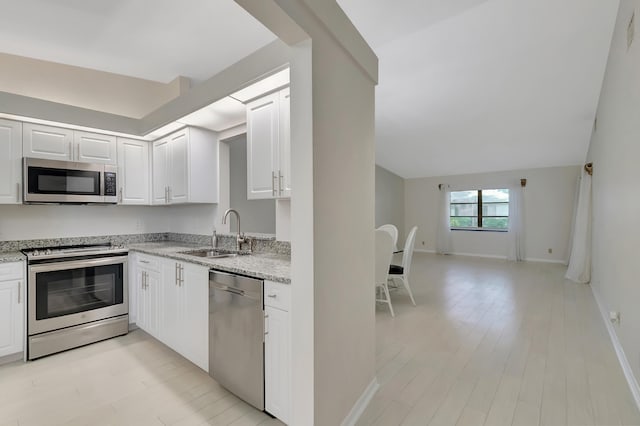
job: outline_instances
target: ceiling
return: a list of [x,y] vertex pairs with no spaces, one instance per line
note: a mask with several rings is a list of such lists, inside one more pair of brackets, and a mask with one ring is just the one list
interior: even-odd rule
[[[580,164],[586,156],[619,0],[456,0],[337,0],[380,58],[380,82],[376,94],[376,163],[403,177],[409,178]],[[100,1],[74,0],[23,0],[4,3],[0,22],[0,52],[56,62],[167,83],[181,75],[199,83],[274,40],[275,36],[232,0],[122,0]],[[201,112],[196,120],[236,122],[243,106],[229,101],[228,109]]]
[[111,0],[107,1],[89,0],[21,0],[4,2],[0,22],[0,52],[93,69],[167,83],[179,76],[186,76],[196,83],[203,81],[276,39],[274,35],[232,0]]
[[596,110],[618,6],[618,0],[463,0],[452,2],[448,0],[337,0],[379,57],[379,83],[376,94],[376,158],[379,165],[405,178],[425,177],[580,164],[585,160]]

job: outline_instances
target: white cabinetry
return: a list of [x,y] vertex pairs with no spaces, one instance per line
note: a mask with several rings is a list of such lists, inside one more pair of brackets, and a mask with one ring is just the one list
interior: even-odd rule
[[23,343],[25,334],[24,326],[25,310],[24,262],[0,263],[0,357],[2,357],[22,352],[24,347]]
[[153,143],[152,154],[152,204],[210,203],[218,203],[218,151],[217,138],[214,133],[201,129],[187,127]]
[[135,279],[130,278],[130,282],[135,280],[135,285],[138,290],[137,297],[137,312],[136,325],[154,337],[158,337],[159,327],[159,300],[161,281],[161,266],[158,259],[154,257],[143,255],[136,255],[136,264]]
[[265,323],[265,410],[285,423],[290,422],[291,404],[291,339],[290,308],[290,285],[265,281],[264,286]]
[[208,267],[165,259],[163,263],[163,278],[160,310],[162,314],[159,339],[164,343],[207,372],[208,369]]
[[208,277],[209,271],[207,267],[144,254],[136,253],[134,259],[135,268],[130,272],[130,282],[134,283],[137,290],[137,303],[136,322],[137,326],[150,334],[204,370],[208,372]]
[[118,138],[117,145],[118,171],[117,179],[119,186],[119,203],[125,205],[146,205],[150,204],[150,186],[149,182],[150,174],[149,142],[122,138]]
[[22,155],[22,123],[8,120],[0,119],[0,204],[20,204],[22,199],[21,188],[22,179],[21,175],[22,167],[21,163]]
[[290,158],[290,106],[289,87],[278,92],[263,97],[247,104],[247,199],[284,198],[290,197],[291,191]]
[[116,164],[116,140],[114,136],[105,135],[31,123],[23,123],[23,156],[28,157],[57,160],[85,162],[91,163]]

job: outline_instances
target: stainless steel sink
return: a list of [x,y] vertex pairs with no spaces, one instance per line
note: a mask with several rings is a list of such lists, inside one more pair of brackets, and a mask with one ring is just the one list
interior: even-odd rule
[[205,258],[224,258],[235,257],[239,255],[235,253],[230,253],[218,250],[202,250],[196,250],[180,252],[180,254],[190,255],[193,256]]

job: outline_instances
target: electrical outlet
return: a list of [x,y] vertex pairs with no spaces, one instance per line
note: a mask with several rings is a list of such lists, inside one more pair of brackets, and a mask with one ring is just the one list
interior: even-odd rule
[[548,248],[548,253],[551,254],[552,254],[552,248]]
[[610,311],[609,316],[611,323],[619,325],[621,320],[620,313],[616,311]]

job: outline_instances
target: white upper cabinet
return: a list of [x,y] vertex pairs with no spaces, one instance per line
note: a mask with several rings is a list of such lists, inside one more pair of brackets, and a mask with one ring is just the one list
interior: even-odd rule
[[69,161],[73,161],[73,130],[30,123],[24,123],[23,128],[23,156],[27,157],[58,160]]
[[74,161],[93,163],[111,164],[116,165],[116,154],[117,150],[116,137],[112,136],[78,131],[74,131],[74,146],[76,153],[74,157]]
[[56,160],[109,164],[116,165],[116,137],[105,135],[31,123],[24,123],[23,130],[23,155],[27,157]]
[[279,94],[275,93],[256,100],[247,104],[247,180],[248,184],[247,199],[275,198],[277,194],[275,185],[277,168],[276,161],[276,154],[278,145],[279,129]]
[[218,143],[216,135],[212,132],[196,128],[187,127],[153,143],[152,154],[152,204],[214,203],[218,203]]
[[8,120],[0,119],[0,204],[17,204],[22,202],[21,185],[22,179],[21,175],[22,167],[21,163],[22,155],[22,123]]
[[290,116],[289,87],[278,92],[263,97],[247,104],[247,199],[280,198],[290,197],[291,189],[290,166]]
[[118,138],[117,145],[118,170],[117,179],[119,187],[118,198],[119,203],[125,205],[146,205],[150,204],[150,171],[149,142],[122,138]]

